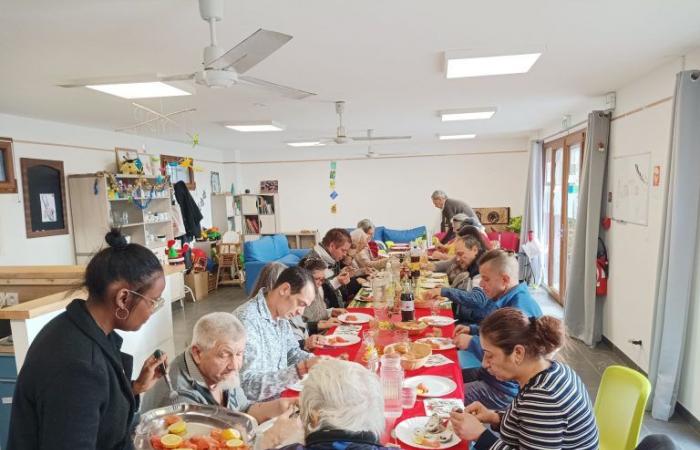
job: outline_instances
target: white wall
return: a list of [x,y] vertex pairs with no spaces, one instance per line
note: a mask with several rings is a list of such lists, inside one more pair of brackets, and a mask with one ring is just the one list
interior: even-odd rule
[[[149,153],[193,157],[197,166],[204,170],[195,174],[198,190],[192,194],[200,199],[202,189],[207,191],[207,200],[202,210],[204,216],[203,225],[209,225],[211,216],[209,208],[210,182],[210,171],[215,170],[221,173],[222,189],[230,186],[231,180],[222,163],[223,156],[220,150],[201,147],[192,149],[189,145],[90,128],[0,114],[0,135],[18,140],[63,144],[67,147],[20,143],[14,144],[16,174],[18,185],[18,194],[0,194],[0,265],[74,264],[73,229],[69,228],[70,234],[26,239],[19,159],[23,157],[58,160],[63,161],[65,175],[115,169],[114,147],[121,147],[139,149],[144,145]],[[102,148],[106,150],[78,148],[78,146]],[[66,215],[70,223],[69,209]]]
[[283,232],[304,229],[318,229],[322,233],[333,227],[352,227],[362,218],[369,217],[378,225],[401,229],[425,225],[433,229],[438,222],[439,212],[430,202],[430,195],[434,189],[442,189],[452,197],[464,200],[473,207],[510,206],[512,215],[522,215],[528,160],[526,139],[510,143],[505,153],[499,153],[407,158],[338,160],[336,184],[338,212],[334,215],[329,212],[331,203],[329,183],[330,161],[310,161],[240,164],[241,190],[248,188],[257,193],[260,180],[279,179],[280,216]]
[[[667,160],[670,148],[672,100],[613,121],[611,128],[609,190],[613,190],[612,181],[615,175],[615,158],[620,156],[651,152],[651,166],[661,166],[661,187],[650,187],[648,226],[614,222],[606,237],[610,261],[610,276],[604,308],[603,334],[644,370],[648,372],[650,361],[650,348],[655,305],[656,280],[660,262],[659,258],[663,221],[663,201],[667,193],[664,187],[668,174]],[[617,106],[614,117],[674,95],[676,73],[683,69],[700,68],[700,51],[695,51],[683,58],[672,61],[624,87],[617,90]],[[678,401],[696,417],[700,417],[700,387],[696,386],[700,375],[700,289],[696,282],[687,338],[687,348]],[[630,339],[641,339],[644,344],[640,347],[630,344]],[[700,276],[700,265],[696,272]],[[700,256],[696,261],[700,264]]]

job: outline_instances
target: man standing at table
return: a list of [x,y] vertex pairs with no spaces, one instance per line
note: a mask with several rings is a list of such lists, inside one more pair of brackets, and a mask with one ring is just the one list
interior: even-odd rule
[[[494,310],[506,307],[518,308],[524,312],[530,317],[539,317],[543,315],[541,309],[529,293],[526,283],[518,283],[519,265],[513,254],[499,249],[495,249],[485,253],[479,261],[480,286],[489,300],[495,303]],[[514,382],[501,382],[481,367],[462,370],[465,384],[465,405],[478,401],[490,409],[501,410],[510,405],[519,390],[518,384]],[[480,344],[478,325],[460,325],[455,328],[454,344],[460,349],[469,351],[479,359],[483,359],[484,354]]]
[[299,265],[303,266],[308,259],[321,259],[326,265],[326,280],[322,286],[325,301],[327,308],[344,308],[345,304],[341,288],[349,283],[351,279],[351,270],[349,267],[343,268],[341,261],[347,256],[351,246],[351,236],[347,230],[339,228],[333,228],[328,231],[322,240],[320,244],[315,245],[311,251],[303,258]]
[[462,213],[479,223],[478,218],[472,208],[466,203],[460,200],[448,198],[446,193],[441,190],[437,190],[432,193],[431,198],[434,206],[437,208],[442,210],[441,229],[442,232],[449,232],[451,228],[452,219],[454,215]]
[[315,297],[315,288],[311,274],[297,265],[283,270],[271,290],[261,289],[256,296],[236,309],[234,313],[242,323],[247,333],[247,338],[240,377],[243,390],[247,398],[252,401],[263,401],[277,397],[289,385],[297,382],[318,362],[318,358],[300,348],[292,330],[289,320],[295,316],[302,314],[305,308],[313,302]]

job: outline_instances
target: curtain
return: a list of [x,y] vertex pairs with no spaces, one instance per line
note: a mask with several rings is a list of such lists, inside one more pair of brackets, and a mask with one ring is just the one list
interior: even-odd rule
[[649,376],[653,386],[652,415],[655,419],[668,420],[674,412],[679,387],[688,323],[688,314],[692,293],[698,241],[698,228],[700,185],[700,129],[700,71],[683,71],[677,75],[672,124],[672,133],[668,164],[669,172],[665,203],[665,218],[661,249],[662,256],[657,278],[656,311],[652,339],[651,361]]
[[571,336],[580,339],[591,347],[600,341],[602,332],[602,302],[596,298],[596,258],[606,173],[607,166],[611,116],[609,112],[595,111],[589,113],[579,196],[579,207],[575,229],[574,245],[568,273],[564,313],[565,323]]
[[[525,198],[525,203],[520,236],[521,249],[528,241],[529,231],[532,231],[535,239],[539,242],[543,242],[543,212],[542,208],[543,194],[543,141],[533,141],[531,145],[528,174]],[[529,268],[532,272],[532,278],[535,285],[539,285],[542,281],[544,273],[544,255],[540,255],[529,258]],[[524,254],[520,254],[522,258],[528,258]],[[526,278],[522,276],[522,269],[521,274],[521,278]]]

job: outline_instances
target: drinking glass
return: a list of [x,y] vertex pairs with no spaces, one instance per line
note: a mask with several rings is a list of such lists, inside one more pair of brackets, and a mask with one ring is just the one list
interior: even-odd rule
[[401,403],[403,409],[412,409],[416,403],[417,395],[417,391],[415,387],[402,387],[401,392]]

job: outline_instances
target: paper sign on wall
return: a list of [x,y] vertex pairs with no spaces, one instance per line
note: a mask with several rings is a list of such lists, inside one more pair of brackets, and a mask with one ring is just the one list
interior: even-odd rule
[[660,184],[660,165],[655,165],[653,171],[653,187],[658,187]]

